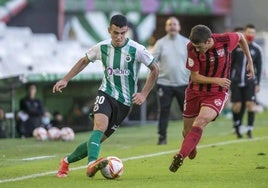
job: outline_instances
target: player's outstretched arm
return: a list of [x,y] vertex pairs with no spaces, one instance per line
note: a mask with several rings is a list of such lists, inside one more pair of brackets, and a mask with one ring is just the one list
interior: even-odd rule
[[69,81],[80,72],[88,65],[89,61],[87,57],[84,57],[80,59],[79,60],[71,69],[64,77],[53,86],[53,93],[58,92],[56,91],[62,92],[62,89],[66,87]]

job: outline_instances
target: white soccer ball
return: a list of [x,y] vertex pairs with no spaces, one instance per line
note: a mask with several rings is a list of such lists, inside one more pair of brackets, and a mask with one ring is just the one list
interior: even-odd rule
[[63,127],[62,129],[61,127],[60,135],[62,140],[65,141],[70,141],[74,140],[75,136],[75,134],[73,130],[74,129],[72,129],[69,127]]
[[123,164],[122,160],[117,157],[113,156],[109,156],[108,158],[107,156],[108,161],[108,165],[105,168],[101,169],[101,173],[105,178],[110,179],[115,179],[121,177],[123,173]]
[[33,132],[33,136],[34,136],[36,140],[41,141],[47,140],[48,136],[47,131],[45,128],[41,127],[38,127],[34,129]]
[[60,139],[60,132],[61,132],[59,128],[55,127],[50,127],[52,128],[49,128],[47,132],[48,132],[48,138],[51,140],[56,140]]

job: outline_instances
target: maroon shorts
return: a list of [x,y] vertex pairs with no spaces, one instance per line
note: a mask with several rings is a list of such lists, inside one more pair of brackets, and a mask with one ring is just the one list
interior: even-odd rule
[[196,91],[188,89],[186,91],[184,105],[184,109],[183,116],[187,118],[190,118],[198,116],[199,113],[202,106],[203,107],[204,106],[209,107],[213,109],[217,112],[218,116],[220,114],[228,98],[228,93],[224,92],[212,92]]

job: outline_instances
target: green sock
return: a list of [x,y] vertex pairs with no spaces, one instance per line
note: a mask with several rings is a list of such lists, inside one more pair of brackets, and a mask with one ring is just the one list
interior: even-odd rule
[[90,162],[96,160],[98,157],[100,149],[100,144],[103,134],[103,132],[99,130],[94,130],[91,135],[88,141],[88,147],[87,145],[88,151],[88,162]]
[[70,163],[72,163],[80,160],[86,157],[88,152],[87,151],[87,142],[85,142],[81,144],[67,157],[67,161]]

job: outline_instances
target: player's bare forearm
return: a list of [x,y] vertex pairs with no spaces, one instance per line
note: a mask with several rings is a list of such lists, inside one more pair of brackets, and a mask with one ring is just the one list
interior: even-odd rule
[[134,93],[132,97],[134,98],[132,100],[134,104],[141,105],[146,99],[149,93],[153,87],[158,77],[159,71],[158,65],[155,63],[154,63],[149,67],[151,71],[141,92],[139,93]]
[[70,80],[80,72],[88,65],[89,61],[87,58],[88,57],[84,57],[80,59],[79,60],[72,68],[72,69],[61,79],[66,81],[68,82]]
[[197,72],[191,71],[191,79],[194,83],[203,84],[208,84],[215,83],[215,78],[213,77],[207,77],[202,75]]
[[191,79],[194,83],[205,84],[218,84],[220,86],[227,88],[229,88],[231,83],[231,80],[230,80],[226,78],[210,77],[208,77],[201,75],[197,72],[195,72],[191,71]]
[[151,67],[149,67],[151,72],[150,73],[146,80],[146,82],[141,92],[145,96],[147,97],[149,93],[152,89],[158,77],[159,73],[159,68],[157,63],[154,63],[149,66]]
[[66,75],[53,86],[53,93],[58,92],[56,91],[61,92],[62,92],[62,89],[66,87],[69,81],[70,80],[76,75],[80,72],[87,66],[89,62],[87,58],[85,57],[83,58],[81,58],[72,68]]

